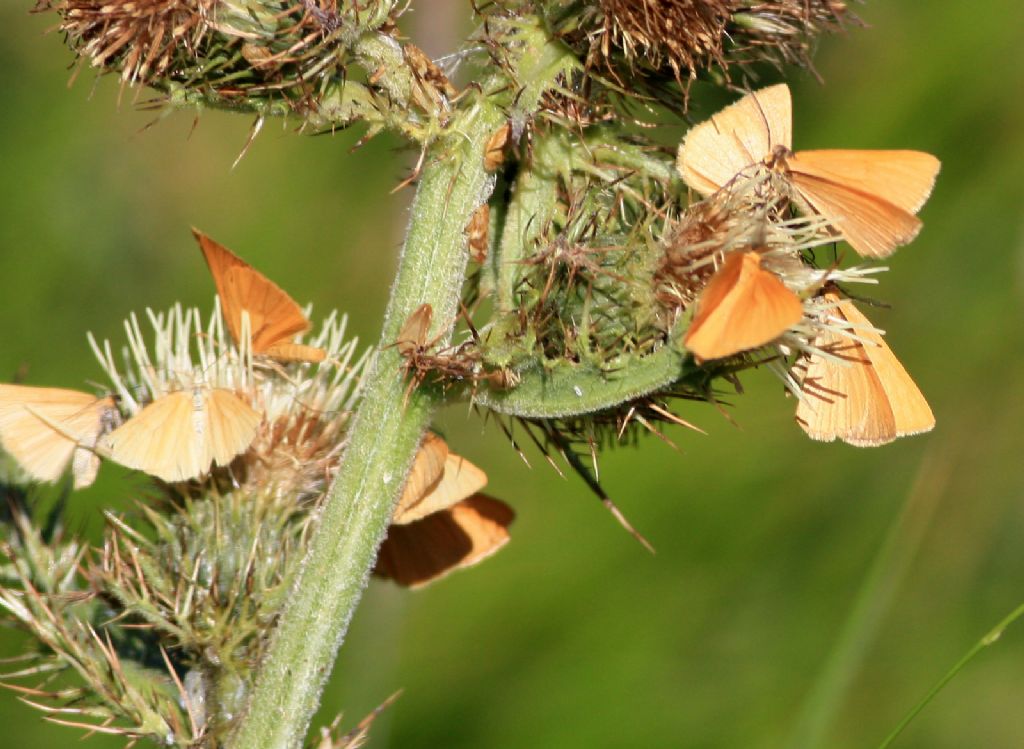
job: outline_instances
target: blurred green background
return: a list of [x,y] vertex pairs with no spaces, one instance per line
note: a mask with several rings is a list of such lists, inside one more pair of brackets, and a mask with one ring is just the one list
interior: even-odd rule
[[[654,440],[605,455],[601,474],[612,496],[659,550],[651,557],[615,525],[579,482],[562,480],[532,454],[534,469],[525,467],[498,432],[455,407],[442,422],[453,448],[487,469],[493,494],[511,501],[519,513],[511,545],[487,564],[414,594],[375,582],[364,601],[325,698],[321,723],[341,710],[353,722],[400,686],[405,694],[375,725],[371,747],[795,747],[802,714],[822,724],[819,747],[874,747],[967,647],[1024,598],[1024,60],[1020,42],[1024,11],[1018,1],[894,0],[856,8],[871,27],[824,39],[816,63],[827,85],[794,70],[796,147],[918,148],[938,154],[944,165],[918,241],[896,255],[879,293],[895,307],[871,314],[929,398],[939,422],[934,433],[875,450],[811,443],[792,421],[793,404],[768,372],[748,374],[731,425],[709,406],[684,406],[683,415],[711,433],[672,432],[681,454]],[[404,225],[408,194],[388,195],[411,159],[385,137],[352,154],[356,133],[312,139],[270,122],[239,166],[230,168],[248,136],[248,120],[210,112],[192,133],[192,114],[174,113],[153,127],[112,78],[94,85],[88,70],[67,90],[69,55],[56,34],[43,35],[55,18],[27,15],[25,2],[0,6],[0,320],[0,378],[27,364],[29,384],[78,387],[101,374],[86,345],[85,331],[122,341],[121,320],[130,311],[182,302],[208,310],[214,289],[187,229],[194,224],[233,248],[298,298],[322,311],[340,306],[363,341],[374,341]],[[1023,623],[973,662],[907,730],[895,747],[1024,747],[1024,630]],[[78,739],[74,730],[49,726],[10,693],[0,693],[1,746],[65,746]],[[124,507],[140,483],[110,466],[72,510],[84,532],[99,532],[99,506]],[[892,542],[893,560],[867,603],[868,626],[850,649],[838,644],[873,560],[905,507],[910,507]],[[445,18],[466,21],[467,2],[420,2],[422,44],[433,53]],[[806,707],[824,673],[837,674],[826,709]],[[0,657],[21,652],[21,636],[0,629]],[[121,746],[124,742],[96,736],[91,747]],[[829,664],[845,652],[849,662],[829,672]]]

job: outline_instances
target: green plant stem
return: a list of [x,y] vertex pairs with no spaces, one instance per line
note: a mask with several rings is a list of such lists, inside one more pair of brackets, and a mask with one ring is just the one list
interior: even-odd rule
[[1006,629],[1024,615],[1024,604],[1020,604],[985,635],[933,686],[925,696],[899,723],[880,745],[878,749],[887,749],[892,743],[915,718],[960,671],[984,649],[996,643],[1002,636]]
[[[439,343],[443,346],[453,326],[468,255],[464,230],[474,210],[489,197],[494,179],[485,172],[483,156],[488,140],[509,116],[530,116],[544,90],[575,60],[561,44],[548,38],[538,26],[529,26],[520,21],[514,33],[516,70],[513,78],[519,93],[514,107],[492,95],[473,100],[452,123],[451,135],[435,143],[426,153],[425,167],[411,211],[409,228],[384,322],[377,359],[367,378],[363,397],[353,421],[343,462],[325,501],[316,531],[271,641],[246,712],[226,745],[232,749],[296,749],[301,746],[325,683],[359,601],[420,440],[440,399],[435,391],[420,388],[408,394],[399,353],[393,345],[405,320],[421,303],[433,306],[435,327],[445,332]],[[483,91],[512,90],[502,74],[484,85]]]
[[228,745],[240,749],[290,749],[301,746],[324,684],[364,588],[415,451],[438,401],[435,392],[423,388],[411,393],[403,408],[408,386],[402,374],[402,359],[393,344],[405,319],[422,303],[432,304],[438,329],[451,331],[468,255],[463,231],[474,209],[487,195],[489,181],[481,160],[486,141],[504,118],[499,108],[482,103],[461,129],[461,137],[445,141],[427,153],[429,162],[413,202],[409,229],[383,327],[377,359],[367,378],[363,397],[351,429],[343,464],[326,500],[308,552],[273,637],[246,714]]

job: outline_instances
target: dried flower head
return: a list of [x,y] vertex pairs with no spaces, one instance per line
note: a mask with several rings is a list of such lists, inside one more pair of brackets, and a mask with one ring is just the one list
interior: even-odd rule
[[650,75],[665,74],[684,85],[701,71],[713,68],[727,75],[731,65],[765,61],[778,65],[785,63],[809,65],[811,41],[817,34],[838,29],[847,14],[845,3],[834,0],[787,0],[771,3],[753,3],[740,0],[599,0],[594,3],[556,2],[557,11],[552,11],[555,24],[571,43],[585,46],[588,63],[621,83],[628,80],[647,89]]
[[765,61],[780,67],[784,64],[795,64],[813,69],[811,55],[815,38],[824,33],[837,32],[846,23],[858,24],[859,20],[849,10],[846,2],[839,0],[784,0],[780,2],[745,3],[733,13],[729,36],[733,47],[729,56],[741,63]]
[[666,67],[679,79],[690,78],[699,69],[714,63],[723,65],[724,35],[731,16],[733,3],[723,0],[660,0],[656,3],[645,0],[599,0],[601,29],[598,33],[599,44],[593,48],[604,61],[621,54],[627,61],[644,61],[655,69]]
[[36,11],[53,11],[61,16],[60,29],[79,58],[103,72],[118,72],[125,84],[144,84],[161,90],[182,103],[205,100],[216,105],[238,107],[262,114],[312,114],[346,76],[350,47],[360,34],[389,24],[395,3],[384,0],[340,4],[333,0],[292,0],[282,3],[270,0],[38,0]]
[[64,17],[60,29],[67,34],[69,42],[96,68],[120,67],[123,80],[131,82],[145,82],[163,76],[180,60],[181,50],[194,50],[199,48],[210,29],[209,20],[217,0],[134,0],[130,2],[103,2],[99,0],[60,0],[56,3],[44,2],[39,4],[36,10],[56,10]]

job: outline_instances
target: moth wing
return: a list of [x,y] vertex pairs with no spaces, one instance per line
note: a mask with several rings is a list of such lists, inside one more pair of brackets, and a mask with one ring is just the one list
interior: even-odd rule
[[444,476],[448,450],[446,442],[438,435],[428,432],[418,450],[403,493],[393,514],[392,522],[401,524],[409,522],[423,516],[415,512],[417,507],[438,485]]
[[744,266],[743,258],[739,253],[727,255],[723,264],[711,277],[696,302],[696,310],[684,338],[684,346],[696,353],[698,348],[702,353],[696,355],[703,357],[719,348],[718,342],[723,335],[726,315],[718,313],[727,301],[739,282]]
[[241,330],[241,311],[245,309],[249,314],[253,353],[263,354],[277,344],[290,342],[293,337],[308,330],[311,325],[299,306],[286,292],[253,268],[230,268],[225,275],[225,286],[237,300],[237,321]]
[[205,398],[206,416],[208,428],[205,437],[208,441],[208,451],[217,465],[226,466],[239,454],[245,451],[255,438],[261,421],[260,415],[251,407],[236,395],[228,390],[215,387],[207,393]]
[[791,147],[792,102],[788,86],[781,84],[752,92],[691,129],[683,139],[677,154],[677,167],[684,180],[691,188],[704,195],[714,193],[750,165],[760,162],[770,155],[776,146]]
[[716,359],[766,344],[775,339],[803,317],[803,308],[799,297],[785,286],[776,275],[761,267],[759,255],[755,252],[730,254],[723,266],[711,279],[698,300],[696,313],[684,339],[684,345],[700,360]]
[[508,505],[501,501],[483,494],[477,494],[462,501],[450,508],[449,512],[453,519],[471,540],[471,551],[460,560],[458,567],[465,568],[475,565],[494,554],[510,540],[508,529],[515,517],[515,513]]
[[79,489],[91,485],[94,481],[100,465],[100,458],[94,449],[100,437],[106,431],[121,420],[113,397],[97,398],[86,408],[60,422],[61,431],[68,435],[77,436],[77,446],[73,452],[71,464],[74,488]]
[[880,258],[890,255],[896,248],[912,241],[920,230],[922,223],[915,215],[883,199],[819,176],[793,171],[790,178],[799,195],[809,204],[812,209],[827,219],[858,254],[865,257]]
[[861,344],[841,339],[825,349],[848,363],[837,362],[820,356],[810,356],[801,385],[803,395],[797,407],[796,419],[805,432],[814,440],[829,442],[838,439],[854,446],[874,446],[888,443],[895,439],[895,423],[878,381],[866,363],[866,355]]
[[789,170],[838,184],[881,199],[911,214],[916,214],[930,196],[941,165],[937,158],[927,153],[909,150],[814,150],[797,152],[786,159]]
[[858,340],[830,331],[825,332],[813,341],[816,347],[836,357],[839,361],[815,355],[809,356],[806,372],[801,382],[803,397],[797,407],[797,420],[811,439],[826,442],[837,440],[859,447],[871,447],[892,442],[897,437],[896,420],[878,373],[871,364],[867,349],[877,336],[868,330],[870,325],[853,303],[834,295],[827,296],[837,302],[835,316],[855,326],[852,332],[870,341],[866,346]]
[[852,302],[844,301],[841,305],[843,314],[850,323],[857,326],[863,336],[876,345],[863,347],[883,391],[894,420],[896,437],[902,437],[929,431],[935,426],[935,418],[926,399],[914,381],[882,337],[872,328],[869,321]]
[[278,343],[270,346],[263,351],[264,355],[283,362],[319,363],[325,360],[327,355],[324,349],[303,344],[295,343]]
[[508,527],[514,518],[514,512],[504,503],[483,495],[475,495],[447,509],[434,513],[408,525],[392,525],[378,555],[375,573],[388,578],[405,587],[418,588],[455,570],[476,564],[496,552],[509,540]]
[[476,262],[482,264],[486,261],[489,248],[490,208],[490,204],[485,202],[474,211],[466,228],[467,243],[471,258]]
[[88,487],[95,481],[100,465],[100,457],[91,449],[76,447],[73,453],[71,466],[73,479],[73,488],[78,489]]
[[481,490],[487,484],[487,477],[484,471],[459,455],[448,453],[445,460],[442,475],[439,481],[422,499],[403,513],[400,520],[396,518],[394,522],[405,524],[418,520],[435,512],[448,508]]
[[44,388],[0,383],[0,444],[31,477],[39,481],[52,482],[60,478],[70,461],[74,458],[73,472],[76,489],[89,485],[94,477],[96,468],[95,456],[78,445],[94,446],[104,426],[104,414],[115,406],[112,398],[98,398],[85,392],[56,388]]
[[101,439],[99,446],[113,460],[126,466],[149,474],[171,483],[185,481],[199,476],[209,467],[211,456],[207,439],[203,433],[200,413],[195,410],[192,391],[178,391],[161,397],[149,404],[122,425]]
[[227,326],[236,343],[240,342],[242,310],[248,311],[254,353],[261,354],[277,343],[287,342],[296,335],[309,329],[309,323],[298,304],[282,289],[225,247],[197,230],[192,229],[212,274],[222,305]]
[[232,269],[244,269],[250,266],[225,247],[200,231],[193,227],[192,232],[198,243],[211,273],[220,299],[226,324],[233,339],[238,343],[241,335],[241,310],[245,307],[237,289],[229,288],[227,282],[228,271]]

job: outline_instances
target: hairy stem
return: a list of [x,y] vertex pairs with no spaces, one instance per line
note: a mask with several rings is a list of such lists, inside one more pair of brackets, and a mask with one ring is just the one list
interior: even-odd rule
[[[420,440],[438,403],[438,393],[425,388],[410,393],[406,403],[407,385],[401,373],[402,359],[393,345],[405,320],[420,304],[431,303],[437,328],[451,334],[468,255],[464,230],[474,210],[489,197],[494,179],[485,172],[483,156],[488,140],[509,116],[509,101],[483,95],[461,111],[450,132],[428,150],[382,332],[379,351],[351,429],[343,463],[326,500],[308,552],[274,634],[246,713],[226,746],[236,749],[296,749],[301,746],[333,663],[359,601]],[[512,61],[529,61],[512,75],[521,93],[511,114],[531,113],[545,87],[565,70],[571,57],[537,28],[518,27]],[[496,76],[483,91],[511,91],[504,76]],[[543,82],[531,77],[531,73],[541,74]]]
[[482,104],[462,131],[465,140],[447,141],[434,149],[416,194],[407,236],[381,336],[380,349],[352,427],[342,467],[326,501],[308,553],[273,638],[246,715],[229,745],[241,749],[281,749],[300,746],[319,701],[319,696],[363,590],[416,448],[437,404],[435,394],[427,389],[412,392],[403,408],[407,386],[401,371],[401,358],[393,344],[404,321],[421,303],[432,304],[439,329],[451,330],[467,257],[463,230],[473,211],[490,189],[481,158],[487,139],[503,118],[499,108]]

